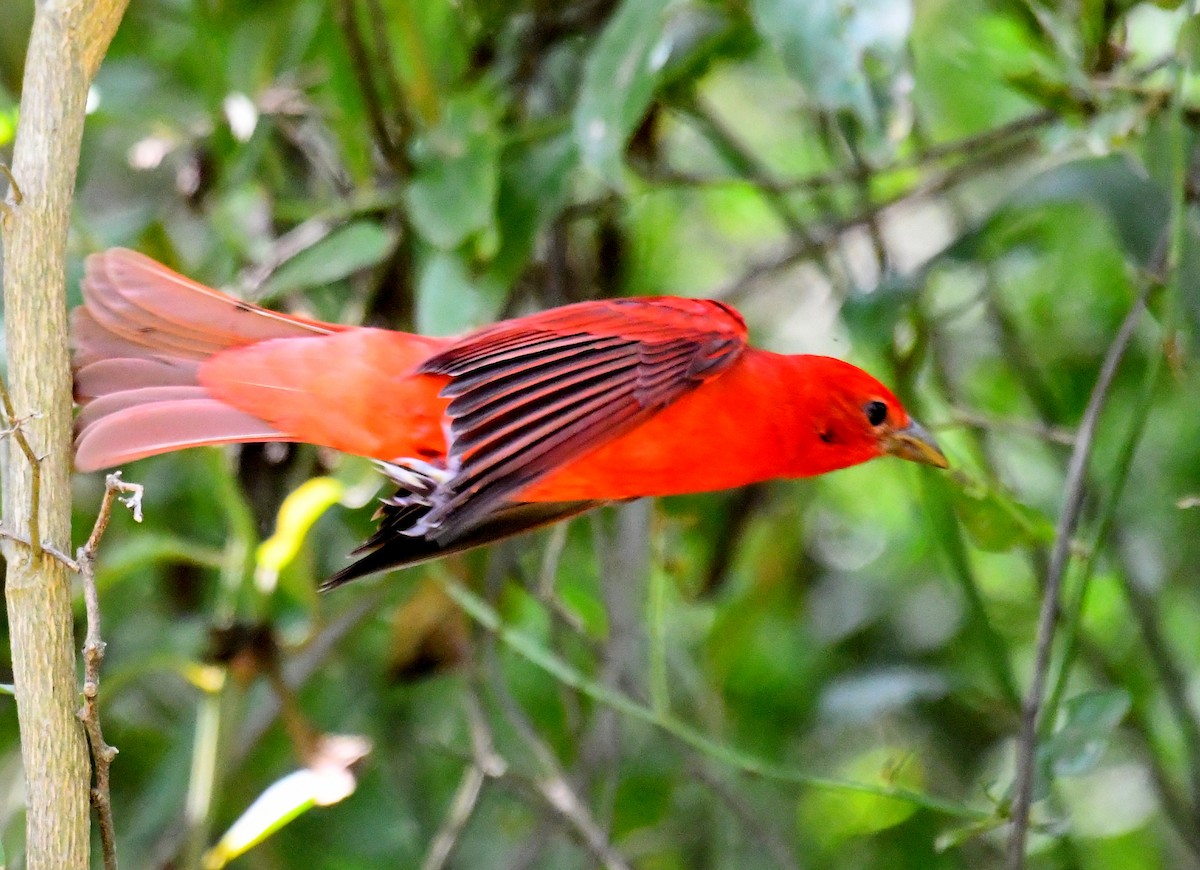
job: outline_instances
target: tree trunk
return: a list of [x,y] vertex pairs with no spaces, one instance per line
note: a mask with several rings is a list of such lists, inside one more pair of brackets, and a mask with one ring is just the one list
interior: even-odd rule
[[[11,194],[3,220],[5,325],[10,390],[17,417],[37,413],[23,428],[40,462],[40,502],[36,523],[31,527],[34,469],[8,437],[3,511],[5,528],[21,536],[36,530],[40,539],[70,551],[71,394],[65,297],[65,250],[89,85],[127,4],[127,0],[38,1],[26,61],[12,172],[20,191],[20,203]],[[35,558],[29,548],[8,542],[6,596],[27,803],[27,866],[33,870],[89,866],[88,796],[90,773],[83,731],[76,717],[79,700],[73,632],[70,580],[63,565],[44,554]]]

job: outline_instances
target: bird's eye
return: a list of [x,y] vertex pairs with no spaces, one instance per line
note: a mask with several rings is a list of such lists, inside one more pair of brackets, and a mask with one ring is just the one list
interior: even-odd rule
[[880,401],[871,401],[865,407],[865,411],[868,421],[871,426],[879,426],[887,419],[888,409],[885,403]]

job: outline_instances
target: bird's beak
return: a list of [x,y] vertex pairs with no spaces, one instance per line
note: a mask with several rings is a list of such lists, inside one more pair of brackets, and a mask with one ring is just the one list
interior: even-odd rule
[[924,427],[910,419],[908,426],[902,429],[895,430],[884,437],[884,450],[887,454],[906,460],[929,465],[944,469],[949,467],[948,461],[933,437]]

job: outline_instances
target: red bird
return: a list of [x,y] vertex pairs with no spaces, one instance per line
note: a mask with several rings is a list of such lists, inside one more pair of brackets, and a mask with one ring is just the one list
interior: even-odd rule
[[114,249],[88,258],[83,286],[85,305],[74,312],[75,395],[83,409],[77,419],[76,466],[85,472],[191,446],[260,441],[307,442],[376,459],[399,491],[381,507],[379,529],[356,554],[366,555],[327,581],[326,589],[364,575],[491,542],[617,500],[724,489],[767,479],[813,476],[888,455],[945,468],[948,462],[929,434],[910,418],[892,393],[865,372],[838,359],[809,355],[781,355],[748,347],[746,325],[735,309],[716,301],[666,297],[617,299],[574,304],[498,323],[457,338],[436,338],[380,329],[334,325],[268,311],[202,286],[133,251]]

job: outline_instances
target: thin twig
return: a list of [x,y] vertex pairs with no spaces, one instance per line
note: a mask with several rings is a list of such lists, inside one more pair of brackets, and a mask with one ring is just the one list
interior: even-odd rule
[[468,692],[465,699],[472,743],[472,761],[465,772],[441,826],[435,836],[421,865],[421,870],[442,870],[446,865],[462,833],[474,812],[484,785],[489,778],[499,778],[508,771],[507,761],[496,752],[493,739],[477,695]]
[[763,853],[770,855],[773,861],[783,870],[800,870],[801,866],[792,851],[773,829],[769,828],[756,809],[748,804],[733,788],[702,761],[694,760],[689,766],[689,772],[723,802],[737,819],[742,827]]
[[[491,687],[496,691],[507,718],[537,760],[542,770],[541,774],[533,778],[531,785],[549,808],[567,824],[578,839],[607,870],[629,870],[629,866],[609,840],[589,809],[572,786],[552,750],[541,737],[512,697],[502,679],[491,681]],[[495,659],[494,650],[491,657]]]
[[693,97],[675,106],[691,122],[694,129],[709,142],[736,172],[738,178],[748,183],[762,195],[766,204],[790,233],[799,243],[812,247],[815,240],[809,233],[804,222],[795,212],[771,172],[754,153],[741,142],[735,133],[726,126],[717,115],[698,98]]
[[243,269],[238,278],[239,289],[243,295],[252,297],[258,294],[266,283],[281,266],[301,253],[325,239],[335,228],[334,222],[322,216],[314,216],[298,224],[282,235],[276,238],[267,254],[252,266]]
[[[487,643],[482,644],[483,663],[491,675],[485,680],[480,672],[473,674],[472,689],[479,699],[486,687],[498,701],[510,725],[536,760],[542,772],[533,779],[532,786],[548,807],[565,822],[598,862],[608,870],[629,870],[629,865],[610,842],[591,811],[572,786],[552,748],[547,744],[509,690],[500,666],[495,633],[489,633]],[[457,587],[448,585],[448,592]]]
[[[386,591],[381,587],[365,595],[332,620],[297,654],[291,657],[283,669],[283,678],[292,691],[300,690],[337,649],[337,645],[362,622],[378,613]],[[241,764],[281,713],[281,698],[273,693],[258,704],[251,715],[246,718],[226,762],[232,770]]]
[[[480,628],[520,658],[591,699],[633,720],[649,725],[718,762],[747,775],[781,783],[855,794],[867,794],[900,800],[946,816],[976,822],[993,819],[992,814],[912,789],[891,784],[864,783],[833,777],[817,776],[797,769],[776,765],[708,736],[697,728],[673,716],[666,716],[622,693],[587,676],[525,633],[508,625],[494,607],[464,585],[449,577],[442,577],[447,593]],[[486,688],[494,690],[501,683],[497,681]],[[482,644],[486,656],[491,645]]]
[[[302,688],[336,650],[341,640],[365,620],[378,613],[386,591],[381,587],[361,598],[322,629],[320,633],[304,646],[300,653],[290,658],[283,668],[283,674],[287,684],[295,690]],[[224,762],[227,770],[236,771],[281,714],[281,698],[273,691],[258,703],[244,722]],[[167,832],[156,842],[152,852],[166,861],[168,856],[176,855],[183,849],[189,833],[189,822],[182,812],[168,828]]]
[[821,254],[839,242],[846,232],[865,225],[886,211],[905,202],[925,198],[932,198],[945,193],[977,175],[996,170],[1004,161],[1014,159],[1028,149],[1029,141],[1017,141],[1011,150],[989,155],[987,160],[966,161],[950,169],[934,174],[906,189],[883,199],[857,213],[810,230],[808,239],[799,241],[771,258],[752,264],[736,279],[713,294],[716,298],[736,302],[745,296],[753,285],[763,279]]
[[[42,541],[40,550],[45,554],[50,556],[72,572],[79,572],[79,564],[71,557],[47,541]],[[0,526],[0,539],[13,541],[31,549],[33,549],[29,538]]]
[[1088,464],[1100,415],[1107,400],[1117,371],[1147,304],[1153,284],[1146,287],[1130,309],[1107,352],[1080,424],[1068,466],[1063,507],[1059,517],[1049,562],[1038,626],[1033,677],[1022,707],[1021,729],[1017,745],[1017,759],[1007,856],[1009,870],[1022,870],[1025,862],[1025,844],[1030,816],[1037,745],[1038,719],[1046,683],[1059,606],[1060,589],[1071,552],[1071,542],[1081,514]]
[[[0,378],[0,403],[2,403],[6,426],[5,433],[13,438],[29,463],[30,471],[30,491],[29,544],[33,560],[37,560],[43,552],[40,529],[41,459],[32,448],[24,430],[25,423],[41,415],[35,412],[23,417],[17,417],[6,383]],[[18,190],[9,170],[5,167],[11,183]]]
[[110,766],[119,751],[105,742],[102,731],[98,706],[100,668],[104,657],[105,645],[101,635],[101,616],[95,580],[95,561],[100,542],[110,522],[113,504],[118,497],[133,512],[134,520],[141,523],[143,486],[125,482],[119,470],[107,476],[105,492],[92,532],[83,546],[77,550],[74,568],[82,578],[87,622],[87,631],[83,652],[84,664],[83,703],[78,713],[87,735],[93,764],[93,779],[91,801],[97,817],[105,870],[117,870],[115,833],[110,794]]
[[9,192],[0,203],[0,208],[6,216],[12,215],[15,209],[23,203],[24,197],[19,185],[9,166],[0,160],[0,172],[9,183]]
[[399,147],[392,135],[383,101],[373,74],[374,61],[370,56],[358,23],[355,0],[343,0],[337,6],[337,19],[345,35],[354,73],[359,85],[370,122],[374,130],[376,142],[388,162],[402,178],[408,175],[408,157]]
[[939,431],[960,427],[1007,432],[1030,437],[1068,447],[1075,443],[1075,433],[1069,428],[1051,425],[1036,421],[1015,420],[1010,418],[995,418],[962,408],[955,408],[948,422],[930,427],[935,431]]
[[693,187],[717,187],[749,184],[780,193],[792,191],[815,191],[908,170],[916,169],[964,154],[976,159],[983,152],[992,152],[1014,144],[1011,140],[1022,139],[1057,120],[1060,114],[1050,110],[1043,110],[978,134],[926,148],[915,154],[881,165],[857,164],[807,176],[775,180],[738,174],[725,176],[701,175],[670,169],[658,170],[646,178],[656,184]]

